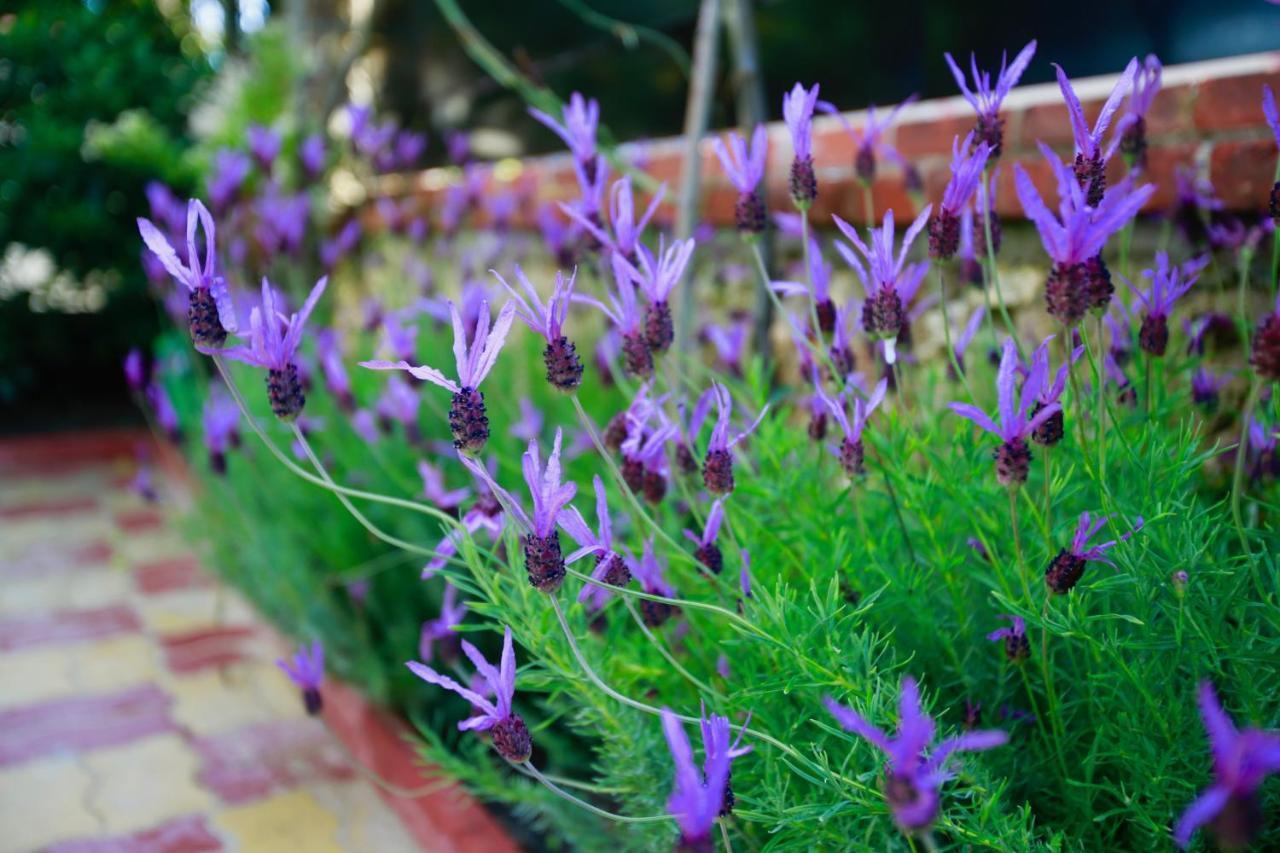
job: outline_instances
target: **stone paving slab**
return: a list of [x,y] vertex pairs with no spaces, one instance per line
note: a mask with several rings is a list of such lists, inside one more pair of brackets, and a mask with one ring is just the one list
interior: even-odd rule
[[[132,430],[0,440],[0,853],[96,853],[240,851],[515,851],[517,847],[480,805],[455,787],[413,799],[396,798],[369,781],[373,773],[403,788],[422,788],[431,782],[405,740],[404,728],[343,684],[327,684],[324,720],[307,717],[295,689],[273,664],[284,644],[237,593],[216,583],[171,524],[169,514],[185,503],[188,484],[172,453]],[[153,473],[162,499],[150,504],[130,490],[138,446],[169,466],[165,475]]]

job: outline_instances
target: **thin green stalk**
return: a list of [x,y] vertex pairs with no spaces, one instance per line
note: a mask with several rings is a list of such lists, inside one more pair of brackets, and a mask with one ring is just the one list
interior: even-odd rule
[[698,690],[717,697],[723,700],[723,695],[690,673],[652,632],[630,599],[626,598],[623,603],[646,638],[659,652],[666,661],[683,677]]
[[597,807],[569,793],[543,774],[531,763],[527,761],[520,764],[508,761],[516,770],[534,779],[561,798],[599,817],[619,823],[648,823],[674,820],[673,816],[669,814],[635,817],[616,814]]
[[[990,203],[983,204],[983,225],[986,247],[987,262],[990,272],[990,277],[996,291],[1000,311],[1009,335],[1014,341],[1021,360],[1026,363],[1026,356],[1009,313],[1004,299],[993,245],[990,215]],[[982,181],[985,188],[988,184],[988,170],[984,167]]]
[[1046,548],[1047,553],[1053,553],[1053,543],[1050,531],[1052,523],[1051,483],[1052,477],[1051,461],[1052,453],[1052,448],[1046,445],[1043,450],[1044,468],[1044,508]]
[[1258,391],[1258,380],[1252,379],[1250,384],[1245,404],[1241,413],[1241,431],[1236,451],[1231,500],[1232,517],[1243,549],[1248,558],[1252,561],[1252,553],[1244,528],[1241,504],[1243,485],[1244,462],[1246,454],[1248,428]]
[[942,265],[937,264],[940,302],[939,304],[943,319],[945,342],[948,356],[952,369],[963,384],[970,402],[976,405],[976,401],[966,375],[956,355],[952,339],[944,275]]
[[770,634],[734,612],[713,604],[692,600],[672,598],[645,592],[628,587],[617,586],[601,581],[567,566],[565,571],[570,575],[600,588],[609,590],[617,594],[671,605],[684,609],[702,610],[720,615],[748,633],[773,641]]
[[1024,559],[1021,543],[1018,514],[1016,505],[1017,487],[1008,487],[1010,524],[1015,552],[1015,570],[1019,578],[1029,606],[1033,604],[1032,593],[1027,579],[1028,569]]
[[817,342],[818,349],[825,352],[827,348],[819,320],[817,310],[816,295],[812,273],[811,260],[811,251],[809,235],[809,229],[808,208],[801,209],[802,244],[805,275],[809,290],[809,313],[814,335]]

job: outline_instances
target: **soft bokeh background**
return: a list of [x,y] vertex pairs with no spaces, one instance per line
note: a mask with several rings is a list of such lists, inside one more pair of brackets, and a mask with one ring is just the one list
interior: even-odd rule
[[[26,0],[0,13],[0,432],[135,418],[123,390],[118,363],[130,345],[153,338],[161,318],[146,294],[134,217],[146,213],[145,185],[158,178],[180,193],[199,192],[217,148],[243,145],[244,131],[252,120],[295,127],[340,125],[346,101],[367,105],[432,138],[421,166],[445,160],[444,132],[467,130],[476,156],[487,160],[555,149],[559,141],[528,117],[523,102],[472,62],[445,14],[457,9],[526,76],[563,96],[578,89],[598,96],[611,131],[622,141],[680,132],[697,3],[686,0],[546,0],[523,4],[444,0]],[[977,50],[984,58],[1038,36],[1042,55],[1056,57],[1074,77],[1114,71],[1130,56],[1153,51],[1170,64],[1280,47],[1280,10],[1260,0],[1139,0],[1015,5],[989,0],[959,4],[937,0],[896,3],[758,0],[754,7],[768,108],[774,113],[784,88],[796,80],[822,80],[823,95],[844,109],[897,101],[912,91],[929,98],[955,92],[939,54]],[[721,62],[710,125],[733,124],[735,88],[728,62]],[[1044,82],[1052,69],[1038,62],[1023,82]]]

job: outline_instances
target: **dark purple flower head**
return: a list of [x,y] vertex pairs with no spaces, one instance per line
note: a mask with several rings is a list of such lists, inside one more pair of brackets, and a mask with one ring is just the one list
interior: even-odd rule
[[905,832],[915,832],[929,827],[937,817],[940,799],[938,792],[942,783],[954,775],[946,766],[954,752],[988,750],[1004,744],[1009,739],[1005,732],[997,730],[972,731],[943,741],[930,750],[935,733],[935,721],[921,709],[918,686],[914,679],[906,676],[902,682],[900,696],[900,718],[897,736],[892,738],[861,715],[826,697],[824,703],[842,727],[863,737],[886,754],[885,795],[898,826]]
[[1208,264],[1210,259],[1208,255],[1192,259],[1180,265],[1171,265],[1167,252],[1161,251],[1156,254],[1156,268],[1144,270],[1143,275],[1151,280],[1150,286],[1143,290],[1127,282],[1137,298],[1143,305],[1149,315],[1167,316],[1171,313],[1174,302],[1183,296],[1196,282],[1200,273]]
[[465,640],[461,643],[463,651],[476,668],[495,698],[492,702],[484,696],[460,685],[451,678],[441,675],[423,663],[411,661],[406,664],[413,673],[425,681],[451,691],[468,700],[476,711],[475,715],[459,723],[459,730],[472,730],[487,731],[513,716],[512,704],[514,696],[516,669],[511,630],[508,626],[504,632],[503,646],[499,667],[492,666],[471,643]]
[[[184,261],[161,231],[149,219],[137,218],[138,228],[145,245],[175,280],[192,294],[203,290],[211,295],[216,306],[217,318],[226,332],[234,333],[237,329],[234,307],[224,280],[216,273],[215,225],[209,210],[196,198],[188,202],[186,221],[186,256]],[[202,228],[205,236],[204,259],[201,263],[196,240],[197,228]]]
[[327,286],[327,276],[318,280],[300,310],[286,317],[280,309],[280,298],[265,277],[262,282],[261,306],[252,308],[248,345],[234,346],[221,352],[226,357],[273,371],[285,371],[293,364],[302,338],[303,329],[315,306]]
[[1206,680],[1199,686],[1198,703],[1213,755],[1214,782],[1191,803],[1178,820],[1173,833],[1175,842],[1185,849],[1198,826],[1210,823],[1223,849],[1242,849],[1252,843],[1261,828],[1261,807],[1257,800],[1257,790],[1267,775],[1280,772],[1280,734],[1252,728],[1239,731],[1223,709],[1211,684]]
[[[1012,339],[1006,339],[997,378],[998,412],[998,421],[993,421],[985,412],[970,404],[953,402],[949,404],[953,411],[1008,443],[1024,439],[1061,408],[1059,403],[1053,402],[1040,409],[1034,417],[1027,417],[1043,380],[1025,382],[1019,399],[1015,389],[1018,356]],[[1047,375],[1047,352],[1044,370]]]
[[313,716],[319,714],[322,708],[322,700],[320,692],[324,676],[324,650],[320,641],[315,641],[310,647],[302,646],[296,651],[291,660],[279,659],[275,663],[301,691],[305,708],[308,714]]
[[517,264],[514,274],[525,294],[518,293],[496,270],[489,270],[512,296],[517,316],[534,332],[541,335],[550,343],[559,340],[563,335],[563,328],[575,286],[576,270],[566,279],[560,271],[556,272],[555,284],[550,298],[544,303],[535,288]]
[[868,106],[862,129],[854,128],[842,112],[831,101],[816,101],[816,109],[835,116],[856,146],[854,166],[857,177],[867,184],[874,179],[877,169],[877,155],[881,155],[905,168],[909,165],[894,147],[885,141],[885,135],[903,109],[917,100],[917,94],[912,94],[887,112],[877,115],[875,105]]
[[562,430],[557,428],[552,450],[544,468],[537,441],[531,440],[522,459],[523,475],[532,498],[533,510],[531,515],[525,512],[518,501],[497,483],[482,464],[466,456],[460,456],[462,463],[497,496],[517,521],[529,532],[539,537],[550,537],[555,531],[558,518],[577,492],[573,482],[562,482],[561,454]]
[[1229,371],[1218,376],[1202,366],[1194,372],[1191,378],[1191,389],[1194,402],[1212,411],[1217,407],[1220,392],[1230,381],[1233,373]]
[[865,401],[860,396],[854,399],[852,421],[849,417],[846,405],[848,387],[833,399],[825,394],[820,382],[814,381],[815,394],[821,401],[849,440],[855,442],[860,442],[867,420],[884,399],[887,388],[887,379],[881,379],[874,388]]
[[1059,196],[1059,208],[1056,215],[1046,207],[1029,176],[1019,163],[1015,165],[1015,185],[1023,210],[1036,226],[1047,253],[1058,265],[1067,266],[1080,264],[1097,256],[1109,236],[1120,230],[1139,210],[1156,190],[1152,183],[1136,188],[1127,181],[1109,189],[1095,209],[1086,203],[1085,191],[1080,187],[1070,167],[1065,164],[1046,146],[1041,143],[1041,151],[1055,172]]
[[250,153],[263,171],[269,173],[272,169],[275,160],[279,153],[281,146],[281,139],[278,133],[266,126],[254,124],[248,128],[247,135]]
[[1018,54],[1011,65],[1007,63],[1007,54],[1002,54],[1001,67],[993,87],[989,72],[979,70],[976,64],[976,56],[971,53],[970,69],[973,85],[972,91],[967,84],[965,76],[949,52],[944,54],[945,58],[962,95],[977,113],[979,122],[979,139],[991,142],[993,158],[999,156],[1001,146],[998,135],[992,140],[981,129],[998,128],[999,112],[1003,101],[1017,84],[1033,57],[1036,49],[1036,41],[1032,40]]
[[956,217],[974,196],[981,180],[983,171],[987,164],[990,148],[986,142],[979,142],[974,146],[974,135],[972,130],[961,143],[957,136],[953,141],[953,155],[950,165],[951,177],[944,191],[941,201],[939,215],[945,211]]
[[766,165],[768,140],[766,126],[760,123],[754,130],[749,144],[738,132],[730,132],[727,136],[727,143],[719,137],[713,141],[713,148],[728,179],[740,194],[749,195],[754,193],[763,179]]
[[[1056,373],[1051,374],[1049,359],[1049,346],[1055,336],[1049,335],[1033,352],[1030,365],[1025,371],[1024,386],[1024,394],[1030,394],[1032,400],[1042,406],[1047,406],[1058,402],[1065,389],[1069,368],[1067,364],[1060,365]],[[1078,346],[1072,351],[1070,360],[1073,364],[1082,357],[1084,350],[1083,346]]]
[[1125,96],[1129,93],[1138,71],[1138,62],[1135,57],[1129,63],[1114,85],[1091,130],[1087,124],[1082,105],[1064,71],[1060,65],[1054,64],[1059,85],[1067,105],[1075,143],[1075,153],[1086,161],[1099,160],[1105,162],[1111,158],[1119,144],[1119,138],[1114,139],[1105,151],[1101,147],[1102,140]]
[[[865,267],[852,251],[837,242],[837,248],[860,280],[868,297],[863,309],[863,324],[868,333],[887,342],[895,341],[906,321],[906,307],[915,296],[928,270],[927,261],[907,265],[907,256],[914,241],[925,227],[932,211],[932,205],[927,205],[906,230],[899,249],[895,254],[894,211],[887,211],[881,228],[868,228],[869,240],[865,244],[853,226],[837,216],[833,217],[842,234],[851,241],[866,262]],[[886,359],[890,364],[896,360],[894,346],[886,344]]]
[[733,406],[731,395],[723,385],[715,382],[712,387],[714,391],[714,399],[717,409],[717,415],[708,446],[708,452],[719,450],[728,451],[750,435],[759,425],[770,407],[766,404],[754,421],[745,429],[731,436],[730,423]]
[[662,727],[675,765],[674,785],[667,806],[679,826],[683,849],[694,850],[711,849],[713,828],[717,817],[724,811],[733,760],[750,752],[752,747],[740,747],[741,731],[737,742],[731,741],[732,730],[727,717],[714,715],[707,717],[704,710],[700,721],[704,751],[704,762],[700,769],[695,762],[691,745],[680,719],[669,709],[663,708],[661,712]]
[[685,538],[703,548],[715,545],[723,519],[723,507],[724,497],[716,499],[708,515],[702,534],[700,535],[688,529],[682,531]]
[[1016,615],[1001,614],[999,618],[1008,619],[1012,624],[1008,627],[1002,627],[985,635],[988,641],[1003,641],[1007,659],[1015,662],[1025,660],[1029,655],[1029,641],[1027,640],[1025,620],[1021,617]]
[[215,155],[212,170],[207,181],[207,189],[210,203],[214,210],[224,212],[235,198],[252,168],[252,161],[242,152],[230,149],[222,149]]
[[458,633],[452,629],[461,624],[468,611],[466,603],[458,603],[458,589],[446,581],[444,594],[439,617],[422,623],[419,644],[419,657],[426,662],[430,662],[434,656],[434,646],[436,642],[448,642],[458,638]]
[[364,367],[377,370],[406,370],[417,379],[424,380],[457,394],[464,389],[476,389],[492,369],[509,333],[516,311],[516,305],[510,301],[501,309],[491,330],[489,326],[491,314],[487,300],[482,302],[474,334],[468,346],[464,323],[455,303],[449,301],[449,308],[454,337],[453,350],[458,381],[447,378],[440,370],[427,366],[412,366],[406,361],[368,361],[359,363]]
[[1072,542],[1071,554],[1080,560],[1101,562],[1114,567],[1114,563],[1106,557],[1107,551],[1128,539],[1143,527],[1144,523],[1142,517],[1138,517],[1132,530],[1124,534],[1118,539],[1090,545],[1090,541],[1107,522],[1111,516],[1100,516],[1094,519],[1089,512],[1085,511],[1080,516]]
[[799,161],[811,158],[811,123],[819,92],[819,85],[815,84],[812,89],[806,90],[798,81],[791,90],[784,96],[783,107],[784,120],[792,139],[794,158]]
[[571,151],[575,159],[582,163],[595,158],[597,129],[599,121],[599,103],[594,99],[585,99],[579,92],[572,92],[569,103],[562,109],[562,122],[557,121],[549,115],[537,109],[529,108],[530,115],[560,137]]

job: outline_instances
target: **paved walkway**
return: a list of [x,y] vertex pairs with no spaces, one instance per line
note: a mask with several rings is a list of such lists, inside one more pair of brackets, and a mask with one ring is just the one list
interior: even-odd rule
[[382,793],[352,764],[352,751],[404,787],[424,784],[395,729],[341,684],[326,690],[326,720],[352,746],[346,747],[319,721],[305,716],[297,692],[272,663],[282,644],[238,596],[223,589],[222,618],[215,621],[216,586],[167,523],[162,509],[182,497],[182,484],[155,471],[161,501],[149,504],[133,487],[135,433],[97,434],[48,440],[0,441],[0,853],[114,851],[450,851],[515,849],[485,811],[453,790],[409,801]]

